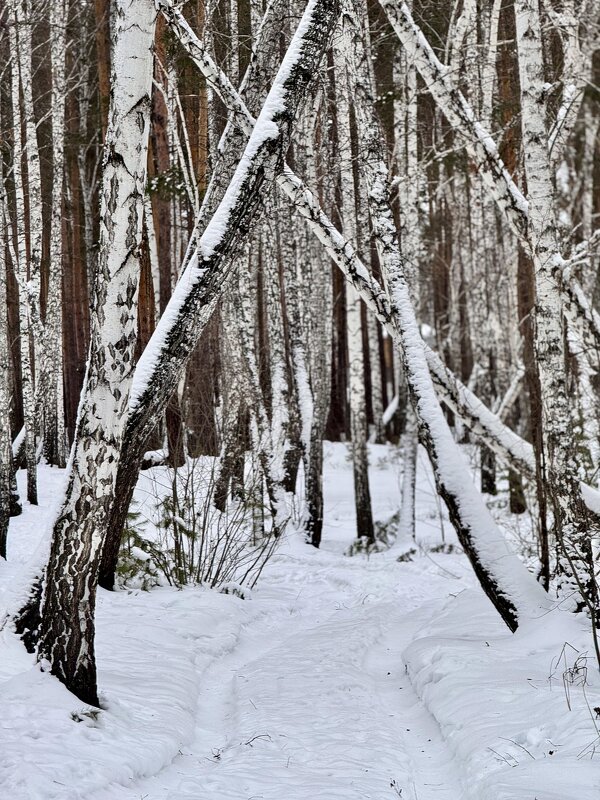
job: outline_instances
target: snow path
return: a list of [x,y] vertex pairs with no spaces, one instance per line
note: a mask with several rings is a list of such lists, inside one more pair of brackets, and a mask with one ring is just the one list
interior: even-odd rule
[[427,596],[447,594],[451,579],[427,574],[428,593],[418,590],[416,577],[425,578],[422,566],[390,562],[389,580],[382,580],[381,566],[329,553],[295,552],[278,558],[265,579],[270,597],[245,601],[251,605],[264,602],[271,612],[252,617],[243,627],[233,650],[214,660],[201,676],[194,736],[172,763],[155,776],[135,781],[127,787],[115,784],[91,796],[94,800],[195,800],[201,796],[215,800],[304,800],[312,796],[329,800],[398,797],[407,800],[460,800],[463,796],[450,754],[435,723],[413,691],[401,654],[423,622],[434,610],[428,599],[422,613],[415,613]]
[[[344,445],[327,445],[325,466],[326,518],[323,546],[318,552],[291,534],[268,565],[249,600],[202,589],[102,592],[98,596],[97,645],[102,712],[91,712],[39,667],[8,628],[0,632],[0,800],[507,800],[596,800],[600,795],[600,725],[592,716],[600,701],[600,683],[590,658],[590,636],[583,619],[576,625],[571,615],[553,613],[511,636],[479,589],[464,556],[448,551],[455,538],[440,510],[427,469],[421,460],[417,496],[417,539],[422,549],[409,560],[397,560],[414,542],[399,542],[392,550],[369,557],[344,555],[355,533],[351,465]],[[10,561],[0,563],[0,607],[9,598],[14,576],[35,546],[61,477],[58,471],[45,468],[40,483],[42,504],[11,520]],[[400,488],[395,449],[371,446],[371,490],[377,518],[383,521],[396,511]],[[579,679],[569,687],[570,711],[566,702],[563,671],[577,667]],[[494,507],[501,516],[501,496]]]

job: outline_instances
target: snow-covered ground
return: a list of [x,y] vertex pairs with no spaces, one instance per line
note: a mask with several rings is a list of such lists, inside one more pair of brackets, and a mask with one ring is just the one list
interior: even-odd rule
[[[326,453],[326,520],[323,549],[315,551],[290,532],[248,600],[203,589],[103,592],[99,593],[97,654],[103,710],[97,713],[83,706],[49,675],[41,672],[10,631],[0,631],[0,799],[9,800],[363,800],[598,800],[600,789],[600,684],[585,624],[558,610],[513,636],[507,631],[478,587],[462,554],[440,551],[442,522],[430,474],[421,456],[418,495],[418,549],[408,560],[397,560],[413,543],[400,541],[384,554],[345,556],[354,535],[351,468],[344,445],[328,445]],[[57,470],[40,470],[42,505],[11,521],[9,562],[0,565],[0,603],[9,601],[8,584],[36,544],[61,477]],[[372,496],[378,519],[385,520],[397,510],[400,468],[392,448],[371,447]],[[442,523],[446,544],[456,543],[447,519]]]

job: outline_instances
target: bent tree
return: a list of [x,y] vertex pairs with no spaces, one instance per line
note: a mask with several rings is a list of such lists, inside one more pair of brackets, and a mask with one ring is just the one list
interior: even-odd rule
[[199,239],[197,247],[133,375],[140,249],[153,65],[152,51],[156,12],[150,0],[119,0],[116,5],[113,33],[113,75],[102,194],[100,254],[96,279],[90,360],[83,392],[65,499],[53,527],[50,554],[41,592],[39,584],[16,624],[30,645],[37,644],[38,656],[61,681],[83,701],[98,705],[94,643],[94,615],[99,563],[106,534],[109,507],[114,494],[126,426],[135,417],[140,444],[156,424],[223,289],[231,262],[257,213],[264,189],[281,169],[295,119],[328,41],[339,11],[336,0],[310,0],[303,15],[224,196]]
[[[378,283],[364,266],[352,244],[343,237],[322,210],[315,196],[287,166],[276,178],[279,186],[344,273],[403,350],[407,344],[415,356],[413,382],[422,396],[421,409],[430,423],[431,436],[427,438],[439,477],[445,475],[445,498],[452,508],[452,518],[468,548],[477,571],[492,600],[509,626],[514,629],[521,618],[537,614],[545,601],[544,594],[507,546],[474,487],[469,486],[464,462],[453,441],[427,377],[427,365],[435,367],[436,384],[445,400],[451,399],[464,415],[468,409],[470,419],[479,419],[486,409],[464,387],[453,385],[445,370],[436,366],[435,356],[421,342],[411,306],[406,303],[391,303]],[[202,72],[237,113],[237,119],[250,130],[254,120],[240,96],[207,55],[200,42],[172,4],[164,2],[170,23]],[[145,402],[136,401],[139,410],[130,417],[125,452],[134,456],[130,461],[124,461],[131,473],[122,476],[133,489],[144,441],[150,430],[138,438],[144,420]],[[375,178],[379,179],[380,231],[377,235],[385,242],[393,233],[393,221],[385,207],[385,180],[381,184],[381,174],[385,175],[385,165],[381,166],[381,132],[369,123],[370,146],[374,148]],[[499,425],[496,417],[488,412],[486,425],[479,424],[479,433],[496,442],[499,449],[515,458],[521,439],[508,436],[505,426]],[[390,274],[402,275],[405,266],[398,262],[397,243],[391,249],[393,261],[389,262]],[[111,538],[118,542],[119,524],[111,532]],[[369,109],[372,99],[369,94],[365,99],[365,107]],[[363,80],[361,91],[369,91],[370,85]],[[460,478],[453,477],[454,470]]]
[[[572,94],[572,52],[568,47],[564,65],[565,97],[569,112],[561,104],[555,126],[548,132],[548,85],[545,81],[540,0],[517,0],[514,5],[521,100],[522,147],[527,191],[523,194],[500,157],[494,138],[481,122],[453,80],[450,70],[440,62],[420,28],[416,24],[406,3],[395,0],[380,0],[391,25],[411,60],[413,60],[436,104],[456,131],[460,134],[484,184],[534,266],[535,287],[534,320],[534,365],[541,387],[541,415],[544,434],[540,443],[536,441],[535,456],[553,509],[561,570],[570,576],[568,592],[575,590],[594,618],[598,616],[599,593],[595,575],[591,539],[598,540],[599,522],[596,514],[589,509],[580,491],[581,463],[566,390],[567,383],[566,312],[569,305],[576,309],[577,326],[584,326],[588,335],[595,336],[596,317],[589,307],[572,270],[567,269],[560,252],[550,149],[556,147],[556,134],[578,108],[577,91]],[[564,22],[572,26],[572,19],[567,15]]]
[[[296,108],[302,103],[310,82],[310,71],[314,74],[331,32],[337,12],[337,2],[309,3],[304,16],[311,15],[312,23],[306,30],[300,25],[270,92],[285,86],[286,106],[276,116],[279,133],[284,137],[277,147],[268,138],[249,160],[250,170],[246,176],[247,182],[236,182],[236,195],[240,207],[233,204],[223,216],[215,217],[219,206],[234,183],[221,184],[221,169],[232,170],[232,160],[236,154],[239,161],[240,131],[248,138],[256,129],[257,121],[223,71],[217,66],[172,0],[158,0],[158,4],[171,30],[207,80],[231,111],[232,116],[219,145],[221,155],[204,199],[197,227],[192,236],[184,270],[178,288],[138,367],[136,382],[137,388],[132,400],[119,470],[119,497],[113,506],[101,572],[101,585],[112,589],[121,533],[136,482],[145,445],[156,424],[157,416],[165,395],[170,396],[176,387],[178,370],[182,369],[208,321],[220,296],[230,265],[221,250],[229,254],[242,241],[255,208],[243,199],[245,191],[252,203],[259,203],[264,179],[269,173],[290,197],[302,183],[285,164],[279,154],[286,151]],[[217,222],[224,222],[222,245],[212,253],[212,266],[199,268],[198,257],[200,236],[210,239],[214,235],[208,232],[210,221],[209,208]],[[249,71],[265,72],[264,59],[270,51],[269,36],[273,27],[268,23],[269,13],[276,12],[276,4],[272,4],[265,15],[256,50],[256,62]],[[250,100],[256,102],[258,89],[248,75],[241,87]]]

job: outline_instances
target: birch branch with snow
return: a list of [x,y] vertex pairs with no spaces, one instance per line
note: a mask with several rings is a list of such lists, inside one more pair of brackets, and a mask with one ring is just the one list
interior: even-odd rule
[[[223,199],[199,240],[196,253],[178,282],[172,297],[137,365],[130,399],[128,431],[136,430],[137,437],[143,438],[155,424],[155,416],[175,388],[180,372],[197,341],[219,298],[234,254],[245,236],[259,207],[265,186],[283,167],[283,156],[290,140],[295,117],[327,44],[337,17],[338,7],[336,0],[310,0],[263,106],[235,173]],[[162,8],[171,4],[159,3]]]
[[[477,117],[472,107],[453,81],[450,69],[439,60],[424,34],[415,22],[407,4],[398,0],[379,0],[392,27],[406,51],[407,57],[415,64],[437,105],[458,134],[463,138],[468,152],[477,165],[483,181],[527,252],[531,250],[528,234],[529,211],[527,200],[513,179],[502,160],[492,134]],[[581,296],[577,280],[573,273],[568,273],[569,294],[577,305]],[[561,263],[558,259],[554,266],[555,280],[561,280]],[[579,312],[589,323],[590,319],[584,307]],[[593,335],[597,337],[595,325],[591,328]],[[550,149],[550,143],[546,134],[546,146]]]

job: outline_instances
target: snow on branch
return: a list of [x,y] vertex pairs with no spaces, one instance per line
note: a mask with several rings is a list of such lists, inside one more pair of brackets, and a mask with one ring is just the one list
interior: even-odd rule
[[[259,205],[265,183],[283,168],[283,154],[290,139],[293,121],[330,37],[339,9],[336,0],[310,0],[272,85],[226,193],[199,240],[196,252],[180,279],[151,339],[138,362],[130,398],[130,421],[133,426],[150,424],[176,385],[179,375],[222,291],[233,255],[247,233]],[[159,1],[158,5],[168,19],[177,18],[177,31],[183,30],[189,38],[191,33],[172,3]],[[197,54],[195,59],[215,80],[213,61]],[[241,102],[235,90],[236,104]]]
[[[526,251],[531,251],[527,235],[529,216],[528,201],[518,187],[501,159],[494,138],[477,117],[468,101],[452,80],[449,68],[440,62],[424,34],[414,20],[407,4],[396,0],[379,0],[391,25],[410,59],[416,66],[435,101],[448,121],[465,140],[467,149],[479,168],[482,179]],[[592,335],[598,339],[597,324],[576,278],[572,273],[565,273],[561,287],[566,299],[573,303],[578,313],[591,328]],[[557,272],[557,280],[561,279]]]

